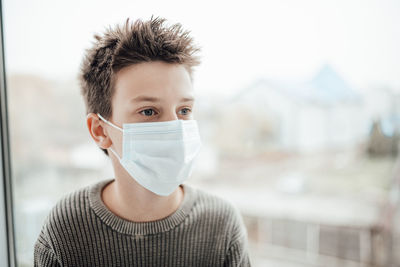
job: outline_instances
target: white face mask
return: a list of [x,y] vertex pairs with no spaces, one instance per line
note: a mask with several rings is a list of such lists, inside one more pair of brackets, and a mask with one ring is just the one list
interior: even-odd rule
[[123,132],[122,151],[122,158],[120,158],[114,150],[110,148],[114,155],[118,158],[120,163],[130,175],[133,178],[142,186],[158,195],[165,196],[169,195],[191,175],[195,161],[202,145],[196,120],[178,120],[159,122],[147,122],[123,124],[123,129],[113,124],[105,119],[99,114],[97,114],[102,120],[111,126]]

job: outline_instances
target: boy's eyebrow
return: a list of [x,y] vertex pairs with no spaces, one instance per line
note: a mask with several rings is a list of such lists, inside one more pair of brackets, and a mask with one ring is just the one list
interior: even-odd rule
[[181,99],[181,102],[193,102],[195,100],[194,97],[185,97]]
[[132,102],[136,101],[137,102],[143,101],[154,102],[159,102],[160,100],[160,98],[148,96],[142,95],[140,96],[138,96],[132,99]]
[[[161,100],[160,98],[148,96],[142,95],[140,96],[138,96],[132,99],[132,101],[141,102],[139,101],[156,102],[160,102]],[[195,100],[193,97],[185,97],[181,99],[181,102],[191,102]]]

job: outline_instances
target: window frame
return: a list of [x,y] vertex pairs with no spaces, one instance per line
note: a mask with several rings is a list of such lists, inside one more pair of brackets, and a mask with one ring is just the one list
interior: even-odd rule
[[15,244],[13,208],[11,169],[11,165],[8,119],[6,80],[5,71],[5,63],[3,29],[4,29],[3,18],[2,1],[0,1],[0,112],[0,169],[1,173],[0,192],[0,266],[5,266],[16,267],[16,261]]

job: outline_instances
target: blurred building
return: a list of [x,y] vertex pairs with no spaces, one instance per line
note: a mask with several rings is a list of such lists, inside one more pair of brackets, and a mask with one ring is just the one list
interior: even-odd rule
[[[223,115],[221,119],[221,127],[228,127],[222,131],[234,134],[226,139],[227,134],[221,134],[221,142],[228,150],[236,150],[232,146],[244,144],[233,143],[230,139],[235,138],[254,143],[253,148],[259,149],[272,148],[283,150],[302,152],[315,151],[334,148],[335,149],[353,147],[366,139],[368,132],[368,126],[369,118],[364,111],[363,96],[358,93],[329,65],[324,65],[311,81],[301,82],[260,79],[241,91],[228,102],[224,107]],[[242,151],[247,147],[236,147]],[[233,135],[242,135],[237,138]]]

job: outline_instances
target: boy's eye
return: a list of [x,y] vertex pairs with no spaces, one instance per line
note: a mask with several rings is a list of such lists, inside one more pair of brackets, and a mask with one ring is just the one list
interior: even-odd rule
[[186,115],[190,113],[188,112],[192,111],[188,108],[184,108],[179,111],[184,111],[179,114]]
[[139,113],[145,116],[151,116],[155,114],[155,111],[152,109],[147,109],[143,110]]

